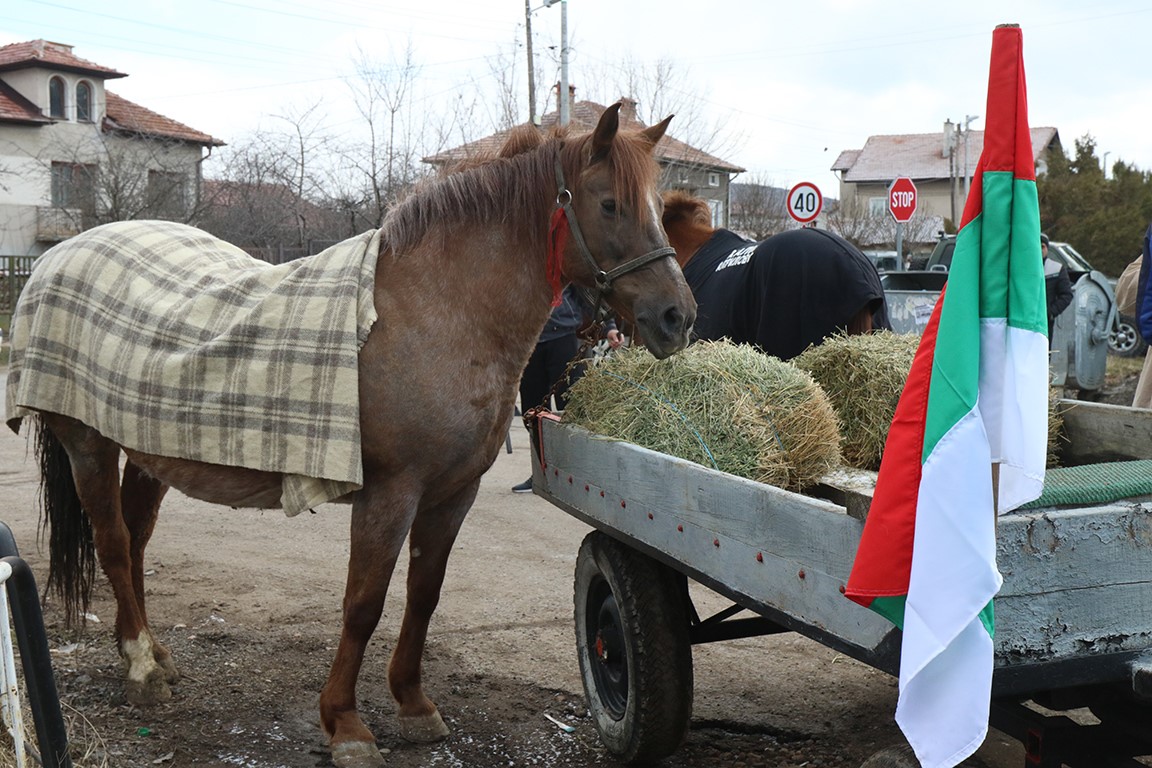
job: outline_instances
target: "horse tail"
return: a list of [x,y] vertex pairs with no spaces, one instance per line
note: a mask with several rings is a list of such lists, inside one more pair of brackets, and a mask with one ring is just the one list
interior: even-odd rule
[[82,508],[73,477],[71,463],[63,445],[41,419],[37,419],[35,450],[41,474],[40,490],[42,505],[40,523],[41,535],[46,529],[49,541],[49,571],[44,593],[54,592],[62,601],[66,623],[70,626],[87,611],[95,574],[96,559],[92,528]]

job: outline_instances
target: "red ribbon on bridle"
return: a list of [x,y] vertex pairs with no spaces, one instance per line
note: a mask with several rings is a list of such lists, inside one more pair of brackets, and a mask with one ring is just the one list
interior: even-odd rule
[[563,256],[570,233],[570,226],[563,206],[558,206],[551,216],[546,264],[546,277],[552,289],[552,308],[561,305],[561,297],[564,277],[562,271]]

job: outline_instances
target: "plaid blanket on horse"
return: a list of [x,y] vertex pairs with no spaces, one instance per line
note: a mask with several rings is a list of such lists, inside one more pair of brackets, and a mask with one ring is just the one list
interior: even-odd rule
[[172,222],[138,221],[103,225],[55,246],[37,261],[13,318],[6,409],[8,425],[17,431],[21,418],[41,409],[74,417],[122,445],[144,453],[284,473],[281,506],[289,516],[362,487],[357,355],[376,319],[372,293],[380,232],[369,232],[337,244],[319,254],[282,265],[269,265],[202,231]]

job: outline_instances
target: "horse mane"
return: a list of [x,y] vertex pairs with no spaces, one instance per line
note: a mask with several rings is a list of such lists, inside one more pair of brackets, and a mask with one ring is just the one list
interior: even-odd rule
[[[546,134],[530,124],[513,129],[500,149],[490,155],[474,158],[419,186],[388,212],[382,225],[383,236],[394,252],[403,252],[422,242],[432,232],[442,237],[481,224],[503,221],[509,233],[520,239],[523,247],[542,253],[546,246],[550,215],[555,206],[558,189],[555,166],[559,158],[567,187],[576,194],[581,170],[589,164],[592,132],[573,137],[567,129],[554,129]],[[659,173],[650,142],[641,132],[619,130],[608,156],[616,198],[642,221],[650,214],[645,194],[655,186]],[[515,224],[525,219],[537,223],[526,233]]]
[[677,252],[677,260],[682,267],[689,261],[701,245],[709,240],[716,230],[712,225],[711,210],[706,201],[681,190],[670,190],[663,193],[664,208],[662,223],[670,243]]

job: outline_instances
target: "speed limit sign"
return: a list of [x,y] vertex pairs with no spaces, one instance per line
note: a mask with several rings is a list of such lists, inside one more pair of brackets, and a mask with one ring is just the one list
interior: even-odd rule
[[822,196],[820,190],[812,182],[799,182],[788,192],[787,205],[789,215],[799,223],[804,224],[814,221],[822,210]]

